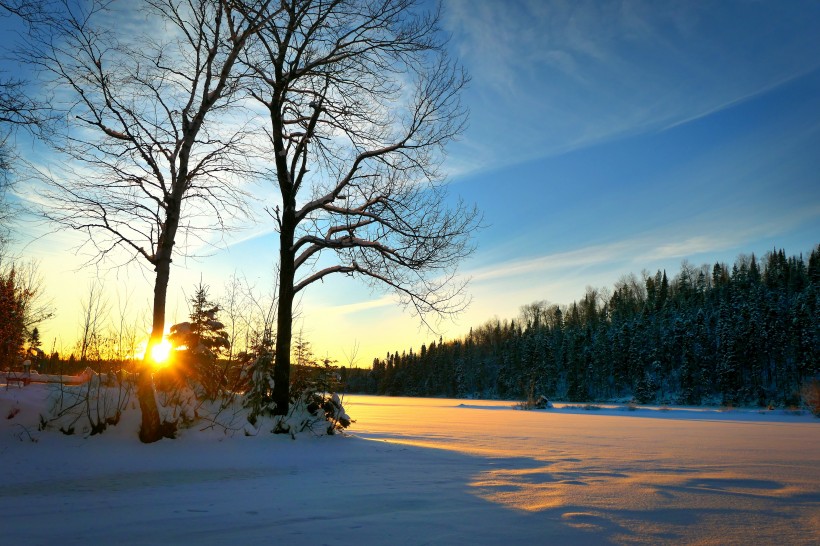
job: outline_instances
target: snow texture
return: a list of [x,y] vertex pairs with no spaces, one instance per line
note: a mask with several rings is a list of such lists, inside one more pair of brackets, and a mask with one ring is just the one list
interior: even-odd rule
[[332,436],[259,434],[253,437],[197,426],[182,431],[179,438],[146,445],[137,440],[139,413],[129,401],[119,424],[96,436],[37,430],[48,399],[48,384],[0,387],[0,456],[4,469],[0,490],[3,544],[464,544],[818,544],[820,530],[820,421],[810,415],[776,411],[663,408],[591,407],[560,404],[546,410],[520,411],[510,402],[345,396],[344,407],[356,420],[349,434]]

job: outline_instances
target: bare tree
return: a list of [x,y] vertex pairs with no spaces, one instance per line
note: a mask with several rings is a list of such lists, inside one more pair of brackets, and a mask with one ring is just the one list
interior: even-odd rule
[[[334,273],[351,275],[394,290],[419,315],[456,313],[465,304],[463,285],[456,280],[455,267],[472,249],[468,239],[479,220],[477,212],[459,201],[449,203],[439,168],[445,145],[462,131],[467,117],[458,97],[468,78],[447,58],[438,24],[439,12],[426,12],[417,0],[282,0],[280,11],[263,27],[245,59],[254,77],[249,91],[269,111],[270,178],[280,192],[281,204],[269,210],[278,227],[280,252],[274,396],[277,414],[287,414],[294,297],[308,286]],[[334,265],[325,266],[324,254],[335,255]]]
[[[22,127],[34,130],[45,121],[42,116],[43,110],[29,95],[26,80],[0,74],[0,230],[0,253],[2,253],[7,240],[10,220],[15,212],[5,199],[6,193],[12,185],[12,176],[15,154],[9,140],[16,129]],[[40,3],[32,0],[0,0],[0,17],[15,17],[29,25],[39,22],[43,9]]]
[[45,216],[56,223],[87,233],[95,259],[112,258],[117,250],[124,251],[125,261],[140,260],[155,270],[152,329],[137,392],[142,412],[141,439],[147,443],[161,438],[160,422],[151,384],[149,361],[152,346],[161,341],[165,326],[166,296],[172,259],[179,236],[205,237],[202,230],[226,228],[226,216],[240,213],[241,192],[229,181],[232,175],[244,175],[241,145],[245,130],[238,119],[236,62],[247,41],[276,9],[267,10],[270,0],[250,2],[244,7],[231,0],[142,0],[146,20],[127,19],[131,12],[110,12],[108,3],[101,0],[82,4],[65,3],[60,13],[48,19],[41,27],[28,57],[51,76],[53,94],[66,102],[56,106],[68,122],[64,132],[50,134],[51,144],[70,158],[76,172],[45,177],[51,189]]
[[60,0],[0,0],[0,16],[7,16],[12,15],[17,17],[29,24],[36,24],[44,22],[50,17],[51,10],[50,8]]
[[79,354],[80,362],[87,365],[88,361],[90,348],[97,342],[99,337],[102,333],[102,325],[107,319],[109,303],[103,294],[103,285],[98,281],[94,281],[89,284],[88,294],[81,304],[80,328],[77,346]]
[[[144,331],[144,325],[139,326],[140,319],[135,319],[129,311],[129,304],[132,300],[133,296],[133,292],[129,291],[127,294],[118,296],[118,301],[116,318],[117,322],[112,329],[112,340],[113,349],[109,359],[118,362],[121,369],[127,362],[133,361],[137,352],[138,340],[137,336],[139,331]],[[137,313],[136,317],[143,317],[143,313]]]
[[235,271],[224,285],[223,294],[220,304],[223,314],[226,318],[226,329],[229,333],[229,339],[230,345],[228,349],[227,360],[228,364],[232,364],[238,352],[248,350],[248,342],[250,317],[248,315],[248,311],[251,304],[251,297],[245,289],[247,281],[244,277],[240,278]]
[[0,124],[7,126],[13,126],[34,125],[38,124],[41,120],[38,114],[41,108],[28,96],[24,80],[13,78],[4,78],[0,80]]
[[[5,146],[9,131],[15,127],[24,127],[33,128],[42,124],[45,120],[43,116],[46,111],[44,107],[31,98],[26,81],[20,78],[3,76],[0,79],[0,145]],[[44,23],[48,12],[49,0],[0,0],[0,17],[13,17],[23,22],[27,28]],[[10,45],[12,40],[7,40],[5,45]]]
[[553,314],[553,306],[548,300],[538,300],[520,307],[520,318],[522,323],[528,328],[535,328],[549,324],[551,314]]

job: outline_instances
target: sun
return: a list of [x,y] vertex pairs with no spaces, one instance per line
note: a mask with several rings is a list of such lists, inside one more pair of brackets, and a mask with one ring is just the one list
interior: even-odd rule
[[155,365],[160,367],[168,365],[172,347],[171,343],[167,340],[164,339],[159,343],[153,346],[151,350],[151,358]]

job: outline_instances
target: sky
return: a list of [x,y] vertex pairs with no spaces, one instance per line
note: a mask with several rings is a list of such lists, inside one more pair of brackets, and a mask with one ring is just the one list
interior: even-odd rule
[[[392,297],[346,277],[330,278],[303,293],[296,324],[320,356],[328,355],[347,365],[368,366],[374,357],[419,346],[433,339],[458,337],[491,318],[514,318],[523,304],[541,300],[564,305],[581,298],[588,287],[610,287],[624,274],[665,269],[673,277],[684,260],[696,266],[717,261],[732,263],[738,255],[783,248],[788,255],[806,254],[820,242],[820,37],[820,4],[810,1],[632,2],[446,0],[442,26],[450,35],[448,47],[473,78],[463,98],[470,111],[470,123],[460,140],[449,147],[445,165],[451,193],[477,205],[484,215],[484,228],[475,235],[476,252],[461,265],[460,274],[472,279],[468,289],[472,303],[463,314],[425,327]],[[69,235],[59,232],[32,239],[43,231],[22,224],[16,245],[21,256],[36,258],[58,315],[40,328],[46,344],[69,348],[76,335],[81,303],[95,277],[106,283],[111,309],[147,310],[151,287],[148,273],[134,268],[85,269]],[[241,275],[263,292],[272,284],[277,248],[271,225],[261,222],[246,231],[229,235],[204,258],[175,260],[169,292],[169,324],[185,320],[193,286],[202,280],[218,298],[230,275]],[[26,185],[20,184],[17,195],[26,200]]]

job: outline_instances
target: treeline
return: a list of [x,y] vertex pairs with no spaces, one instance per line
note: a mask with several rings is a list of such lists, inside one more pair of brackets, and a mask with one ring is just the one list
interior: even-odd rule
[[577,402],[632,398],[639,403],[755,405],[798,405],[801,387],[820,372],[820,244],[805,261],[802,255],[788,258],[783,250],[773,251],[760,261],[754,256],[740,256],[731,268],[722,263],[696,268],[684,262],[679,273],[670,280],[665,271],[621,278],[611,291],[588,288],[583,299],[565,307],[539,302],[524,306],[520,318],[507,321],[494,320],[472,330],[463,339],[433,342],[416,352],[393,353],[374,361],[372,370],[346,370],[346,379],[350,392],[396,395],[519,399],[540,395]]

